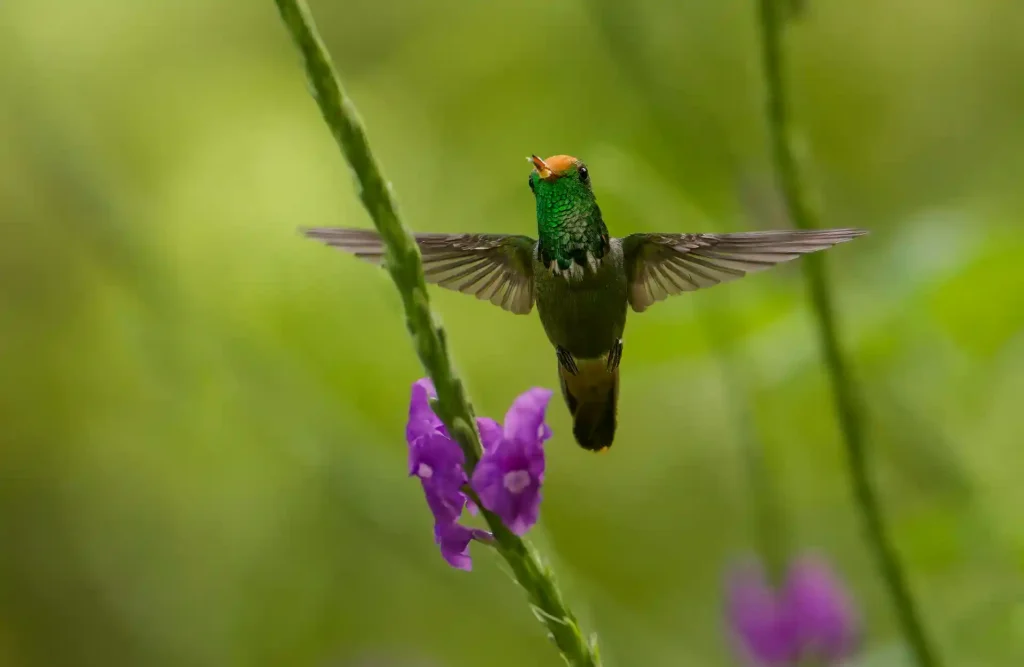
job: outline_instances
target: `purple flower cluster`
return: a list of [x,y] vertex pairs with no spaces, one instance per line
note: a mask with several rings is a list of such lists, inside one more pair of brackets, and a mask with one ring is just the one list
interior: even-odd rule
[[843,586],[824,563],[815,559],[803,558],[792,564],[780,589],[776,590],[766,579],[763,569],[756,562],[737,569],[730,576],[727,593],[727,617],[734,641],[746,664],[756,667],[788,667],[798,664],[811,664],[829,667],[839,665],[857,650],[860,636],[857,619]]
[[425,378],[413,383],[406,434],[409,451],[409,475],[420,479],[427,503],[435,519],[435,539],[445,560],[453,567],[466,570],[472,569],[468,546],[472,540],[487,541],[493,538],[487,531],[467,528],[458,522],[465,508],[475,514],[476,508],[466,495],[467,484],[474,491],[486,509],[496,514],[513,533],[521,536],[537,522],[545,464],[543,443],[552,436],[544,420],[546,410],[552,391],[534,387],[520,395],[507,412],[504,427],[490,418],[477,418],[477,424],[484,452],[470,480],[466,478],[464,453],[432,409],[430,399],[436,396],[431,380]]

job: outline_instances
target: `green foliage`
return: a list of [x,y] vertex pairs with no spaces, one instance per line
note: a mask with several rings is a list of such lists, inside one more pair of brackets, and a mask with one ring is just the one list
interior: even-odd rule
[[[925,631],[899,555],[894,548],[868,465],[860,391],[851,376],[840,340],[832,293],[824,268],[825,257],[816,255],[805,259],[804,267],[825,362],[829,373],[838,421],[843,436],[854,498],[864,524],[864,538],[877,563],[878,570],[890,595],[901,632],[909,646],[919,667],[939,667],[939,659]],[[810,204],[811,195],[801,175],[796,155],[794,130],[791,126],[788,94],[785,84],[785,34],[798,8],[779,0],[759,0],[759,10],[762,56],[767,92],[767,118],[778,187],[783,194],[787,219],[801,229],[819,228],[818,214]]]
[[[423,374],[403,329],[402,303],[385,273],[300,238],[297,226],[370,224],[308,93],[293,47],[266,2],[0,2],[0,394],[0,663],[7,665],[360,665],[377,658],[444,667],[560,664],[499,561],[480,549],[473,575],[451,571],[437,555],[418,487],[406,477],[402,432],[410,382]],[[948,665],[1013,666],[1023,662],[1019,457],[1024,387],[1024,228],[1021,8],[1017,3],[918,0],[902,3],[811,3],[789,38],[794,119],[805,132],[824,226],[868,226],[874,233],[831,252],[828,262],[849,363],[861,388],[879,491],[924,618]],[[372,131],[375,151],[400,195],[405,222],[416,231],[536,232],[524,155],[568,152],[587,160],[610,231],[720,231],[779,225],[770,183],[754,10],[750,3],[589,3],[352,0],[313,3],[327,45]],[[656,306],[627,325],[617,446],[600,458],[574,447],[568,416],[553,408],[542,548],[585,627],[601,629],[602,657],[608,665],[730,665],[718,628],[721,567],[754,542],[738,441],[753,436],[765,445],[793,544],[821,549],[835,560],[864,603],[874,666],[909,664],[853,510],[831,397],[798,267],[792,266]],[[499,416],[519,390],[557,380],[539,323],[461,295],[429,290],[477,413]],[[721,359],[739,371],[724,379]]]

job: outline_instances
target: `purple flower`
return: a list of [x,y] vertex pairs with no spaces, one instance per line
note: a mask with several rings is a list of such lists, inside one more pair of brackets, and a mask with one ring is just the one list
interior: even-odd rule
[[486,508],[498,515],[513,534],[522,535],[537,522],[545,465],[543,444],[551,435],[551,431],[544,421],[546,408],[552,395],[549,389],[533,388],[519,396],[507,412],[504,427],[490,421],[479,424],[484,453],[473,474],[471,485]]
[[[545,463],[542,443],[551,437],[551,431],[544,421],[546,407],[553,393],[549,389],[533,388],[519,396],[507,412],[504,428],[491,418],[477,418],[477,424],[484,452],[472,478],[472,487],[485,506],[500,517],[513,533],[522,535],[537,521]],[[486,531],[468,528],[458,523],[465,508],[474,514],[477,508],[467,497],[464,490],[468,482],[464,467],[466,457],[432,409],[430,401],[436,394],[432,383],[427,377],[413,383],[406,433],[409,452],[409,475],[418,477],[435,522],[435,539],[445,560],[453,567],[470,570],[469,545],[473,540],[490,542],[494,537]]]
[[409,452],[409,475],[420,479],[428,504],[437,522],[446,523],[454,522],[461,514],[467,500],[462,488],[467,480],[463,467],[464,454],[460,447],[449,435],[445,427],[430,406],[429,399],[436,395],[430,379],[424,378],[413,384],[410,404],[409,419],[406,430]]
[[759,563],[750,563],[733,571],[728,582],[726,612],[732,634],[738,649],[749,664],[756,667],[788,667],[803,660],[814,659],[824,666],[838,665],[857,650],[859,642],[858,621],[843,586],[822,561],[804,557],[791,565],[780,591],[769,584]]
[[[467,528],[458,523],[464,508],[476,509],[462,491],[468,480],[463,467],[465,460],[463,450],[450,436],[445,426],[431,408],[430,399],[436,396],[432,382],[426,377],[413,384],[406,432],[409,454],[409,475],[418,477],[435,522],[435,542],[439,545],[442,556],[453,568],[471,570],[471,558],[469,554],[469,544],[473,539],[487,541],[492,537],[486,531]],[[481,425],[481,430],[491,425]]]
[[836,662],[853,654],[858,649],[860,637],[859,623],[852,604],[843,587],[825,562],[815,558],[805,557],[792,564],[782,594],[783,605],[788,609],[793,619],[793,627],[797,642],[801,645],[805,656],[812,656],[826,662],[831,661]]
[[492,539],[489,532],[478,529],[469,529],[453,521],[449,523],[435,523],[435,542],[439,545],[442,556],[452,567],[468,571],[471,570],[471,558],[469,554],[469,543],[474,539],[488,543]]
[[490,418],[482,417],[484,418],[477,418],[477,423],[482,445],[486,452],[502,440],[503,430],[499,423]]
[[748,563],[731,573],[727,591],[726,612],[734,638],[742,650],[754,663],[768,666],[783,665],[793,661],[793,655],[798,652],[795,648],[796,641],[776,592],[767,581],[760,565],[756,563]]

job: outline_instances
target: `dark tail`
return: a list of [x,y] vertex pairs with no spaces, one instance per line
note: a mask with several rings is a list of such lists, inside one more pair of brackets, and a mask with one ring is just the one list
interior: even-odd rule
[[617,367],[611,372],[607,371],[605,359],[598,360],[576,360],[579,371],[575,377],[559,365],[560,382],[564,400],[574,420],[573,431],[576,440],[581,447],[593,451],[601,451],[611,446],[614,439],[617,423],[617,405],[619,372]]

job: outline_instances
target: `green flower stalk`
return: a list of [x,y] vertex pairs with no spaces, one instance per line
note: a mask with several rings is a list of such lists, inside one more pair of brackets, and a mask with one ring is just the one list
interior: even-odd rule
[[[919,667],[939,667],[939,659],[926,634],[895,548],[888,534],[880,504],[868,470],[859,396],[840,345],[833,303],[821,257],[810,257],[803,266],[818,327],[820,342],[831,380],[836,408],[847,454],[852,489],[863,520],[868,543],[891,597],[902,632]],[[759,0],[762,64],[767,90],[767,113],[776,177],[794,226],[803,229],[815,229],[819,226],[806,189],[801,180],[800,171],[792,141],[788,104],[783,78],[784,66],[783,32],[792,9],[792,3],[785,0]]]
[[[401,296],[407,324],[417,354],[433,383],[437,396],[433,408],[463,452],[465,472],[471,476],[483,452],[472,406],[451,362],[443,328],[437,323],[430,307],[420,253],[414,238],[400,221],[396,201],[371,151],[364,128],[352,103],[345,93],[317,31],[311,13],[303,0],[275,0],[280,15],[302,57],[312,92],[324,119],[356,177],[360,198],[385,246],[386,267]],[[532,546],[509,530],[499,516],[485,509],[474,495],[470,498],[479,506],[493,537],[495,548],[506,561],[567,664],[572,666],[595,667],[601,664],[595,638],[585,640],[575,616],[565,603],[552,575]]]

